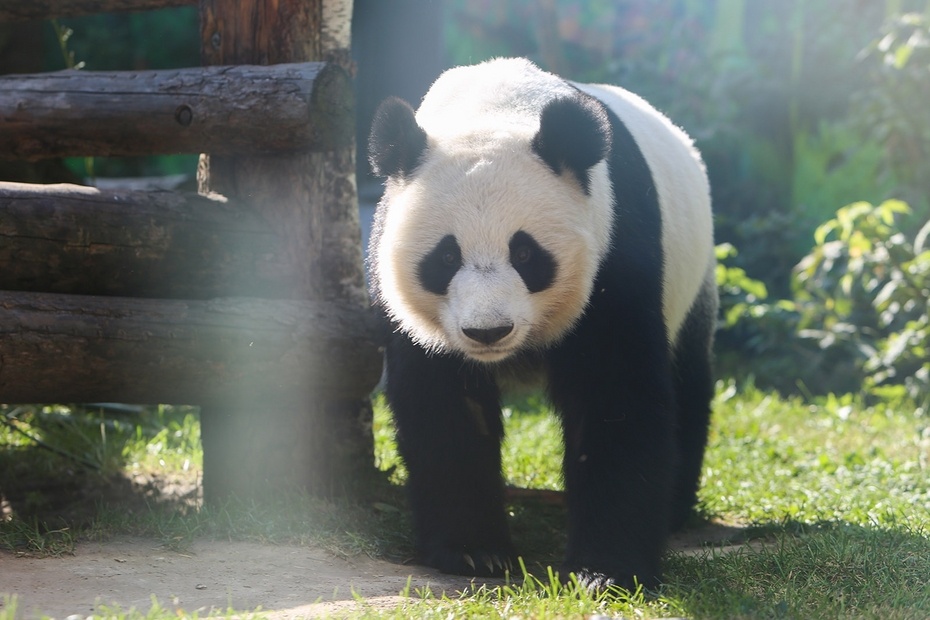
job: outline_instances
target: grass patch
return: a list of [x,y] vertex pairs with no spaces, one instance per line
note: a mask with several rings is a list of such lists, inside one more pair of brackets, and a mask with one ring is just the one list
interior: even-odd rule
[[131,515],[114,506],[102,506],[97,519],[92,526],[82,531],[82,538],[105,541],[117,534],[153,538],[169,549],[185,552],[198,539],[247,541],[259,543],[310,546],[324,549],[339,557],[350,557],[362,554],[402,561],[410,557],[412,548],[407,533],[409,525],[401,509],[383,501],[363,503],[347,499],[328,500],[297,493],[284,497],[262,501],[231,500],[220,506],[203,507],[187,513],[175,510],[168,506],[154,506],[148,511]]
[[[666,583],[657,595],[617,593],[605,598],[553,582],[546,566],[559,561],[564,543],[564,508],[520,500],[509,506],[515,539],[528,558],[530,576],[501,588],[479,587],[454,598],[409,588],[403,605],[387,610],[361,606],[360,617],[382,618],[485,617],[491,618],[613,616],[636,617],[764,618],[799,617],[930,618],[930,414],[905,401],[865,403],[853,397],[831,397],[809,401],[720,386],[700,500],[705,517],[744,525],[749,544],[725,553],[713,545],[698,553],[669,553],[665,565]],[[0,521],[0,546],[52,555],[68,552],[76,540],[127,534],[153,537],[170,547],[183,550],[199,537],[313,545],[343,556],[365,554],[403,561],[411,556],[410,528],[400,485],[406,474],[395,450],[390,415],[379,399],[375,415],[376,461],[392,480],[362,504],[294,496],[261,503],[233,503],[213,509],[190,509],[146,499],[128,511],[118,506],[96,505],[93,519],[83,525],[62,527],[11,517]],[[528,401],[504,411],[508,437],[504,450],[506,477],[515,486],[554,490],[561,489],[561,450],[557,420],[538,402]],[[199,426],[192,412],[164,417],[162,426],[133,430],[120,451],[123,472],[194,472],[200,467]],[[0,472],[31,447],[21,434],[0,427]],[[63,457],[42,449],[32,468],[60,472]],[[167,617],[175,612],[160,610],[155,602],[150,612],[100,612],[101,617]],[[12,617],[10,600],[0,610],[0,620]],[[27,429],[46,438],[39,425]]]
[[417,618],[441,620],[466,617],[495,619],[532,618],[632,617],[647,618],[671,617],[682,612],[670,601],[646,596],[643,591],[629,592],[619,589],[596,594],[582,588],[576,582],[561,584],[557,576],[550,570],[540,578],[527,573],[523,566],[524,577],[518,582],[500,587],[479,586],[456,597],[435,594],[428,589],[414,589],[409,586],[402,594],[406,600],[402,605],[392,609],[379,609],[363,604],[360,612],[351,616],[360,618],[401,619]]
[[727,618],[759,618],[776,617],[799,618],[926,618],[930,612],[930,588],[927,581],[930,547],[926,531],[888,530],[836,523],[807,526],[793,523],[784,525],[764,540],[724,555],[711,550],[700,556],[675,555],[669,561],[669,582],[662,591],[665,597],[675,600],[689,617]]
[[798,399],[782,399],[753,390],[738,394],[732,386],[720,393],[716,403],[716,415],[705,466],[700,500],[708,513],[729,516],[745,521],[770,524],[791,521],[806,523],[834,521],[864,526],[926,530],[930,525],[930,415],[906,402],[866,406],[852,397],[827,397],[810,404]]
[[[509,605],[492,597],[471,597],[469,604],[480,608],[459,607],[482,617],[513,617],[501,610],[515,611],[514,616],[561,617],[597,613],[640,617],[761,618],[795,617],[930,618],[930,415],[905,400],[868,405],[853,396],[823,398],[808,402],[798,398],[786,399],[751,389],[739,393],[732,384],[719,389],[700,499],[705,517],[745,524],[751,543],[735,551],[721,552],[710,546],[701,554],[671,553],[666,562],[666,582],[657,598],[629,597],[602,601],[576,592],[548,590],[548,595],[566,599],[567,608],[541,608],[534,613],[525,593],[507,591]],[[508,437],[504,451],[504,467],[509,483],[536,488],[561,488],[558,426],[553,416],[541,406],[504,411]],[[535,529],[552,545],[560,542],[558,515],[537,519],[539,507],[516,507],[513,523],[517,540]],[[440,617],[449,602],[423,601],[416,617]],[[396,458],[389,443],[381,448],[386,462]],[[384,427],[390,426],[388,413],[376,412]],[[387,613],[371,611],[371,617],[399,617]]]

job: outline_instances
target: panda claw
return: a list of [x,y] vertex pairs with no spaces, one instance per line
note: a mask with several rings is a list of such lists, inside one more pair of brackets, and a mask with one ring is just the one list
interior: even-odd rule
[[488,572],[491,576],[495,573],[494,566],[494,562],[493,564],[492,558],[485,556],[484,560],[484,564],[488,570]]
[[464,553],[462,557],[464,562],[474,571],[476,570],[476,566],[474,561],[470,554]]

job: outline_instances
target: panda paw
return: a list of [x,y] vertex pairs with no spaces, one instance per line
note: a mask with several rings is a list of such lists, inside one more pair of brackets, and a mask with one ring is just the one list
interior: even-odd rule
[[644,580],[637,576],[620,571],[614,572],[604,572],[584,567],[574,568],[564,566],[560,572],[563,582],[568,583],[572,580],[570,575],[575,575],[578,585],[587,590],[600,593],[617,588],[624,589],[631,593],[637,592],[640,588],[644,588],[647,592],[653,591],[658,588],[659,580],[655,575]]
[[480,577],[504,577],[507,573],[511,573],[516,565],[515,554],[510,551],[491,551],[479,549],[472,549],[467,551],[443,549],[434,551],[424,558],[424,563],[437,569],[444,573]]

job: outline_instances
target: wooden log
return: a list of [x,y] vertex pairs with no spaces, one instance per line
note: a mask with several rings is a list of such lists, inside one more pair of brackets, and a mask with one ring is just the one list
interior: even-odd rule
[[313,62],[260,66],[231,66],[153,71],[95,72],[67,70],[58,72],[0,77],[0,157],[31,160],[67,156],[130,156],[179,153],[266,154],[329,150],[354,140],[351,86],[346,72],[334,64]]
[[0,8],[0,22],[31,20],[42,20],[61,17],[101,13],[150,10],[191,5],[196,4],[196,0],[4,0]]
[[262,410],[306,407],[319,398],[337,399],[368,392],[377,381],[381,369],[376,343],[369,338],[371,316],[356,306],[331,302],[264,300],[238,298],[203,301],[147,300],[0,291],[0,403],[104,402],[199,404],[230,404]]
[[0,182],[0,290],[46,292],[89,295],[191,299],[238,296],[291,298],[299,276],[281,256],[279,237],[271,231],[268,225],[250,206],[225,199],[165,191],[106,191],[75,185],[35,185]]

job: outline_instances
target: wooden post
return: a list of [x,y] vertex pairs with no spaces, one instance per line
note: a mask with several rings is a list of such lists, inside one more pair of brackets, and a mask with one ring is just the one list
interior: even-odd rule
[[[296,275],[291,296],[311,300],[337,299],[363,307],[368,303],[364,291],[354,170],[354,146],[349,146],[322,153],[276,156],[225,157],[202,155],[198,176],[201,192],[214,192],[251,202],[282,240],[282,254]],[[328,400],[308,391],[300,401],[307,405],[266,417],[263,412],[231,402],[227,407],[204,407],[201,414],[204,443],[204,498],[211,502],[230,494],[254,494],[253,483],[264,489],[295,484],[324,493],[351,487],[352,477],[373,469],[373,448],[370,428],[371,412],[367,394]],[[352,0],[200,0],[203,62],[207,65],[238,64],[271,64],[316,61],[330,61],[350,71],[349,44]],[[264,470],[242,481],[243,463],[261,463],[270,455],[277,455],[277,463],[263,464]],[[378,355],[373,351],[360,351],[359,355]]]

